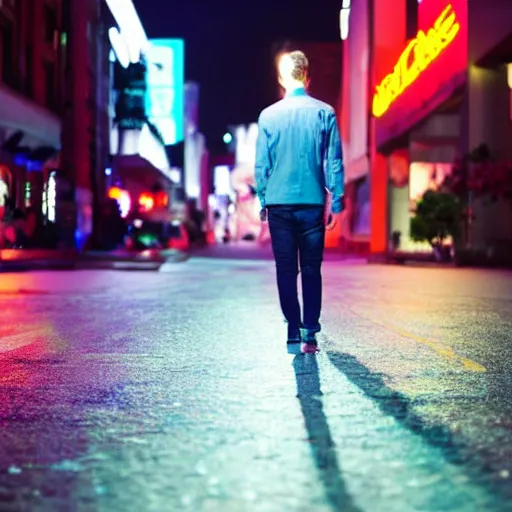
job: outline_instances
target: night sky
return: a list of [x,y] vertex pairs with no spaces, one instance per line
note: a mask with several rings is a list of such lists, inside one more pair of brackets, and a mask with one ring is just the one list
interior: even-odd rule
[[277,99],[272,62],[274,44],[288,40],[301,41],[339,41],[339,11],[342,0],[312,0],[305,5],[304,0],[260,0],[256,1],[238,0],[133,0],[149,38],[185,38],[186,66],[186,79],[199,82],[201,86],[200,126],[207,139],[210,150],[216,151],[222,148],[222,136],[225,132],[228,124],[248,123],[256,120],[259,113],[263,108]]

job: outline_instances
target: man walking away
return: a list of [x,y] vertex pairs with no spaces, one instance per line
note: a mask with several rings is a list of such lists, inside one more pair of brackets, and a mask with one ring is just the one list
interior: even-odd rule
[[[288,323],[288,345],[304,342],[303,351],[315,353],[318,349],[316,334],[321,330],[320,319],[322,296],[321,266],[323,258],[325,235],[325,221],[330,212],[339,214],[343,209],[344,177],[341,144],[334,108],[312,97],[306,92],[309,62],[303,52],[296,51],[282,55],[278,62],[279,81],[287,93],[283,99],[267,108],[260,114],[257,144],[255,173],[258,196],[262,207],[261,216],[262,222],[268,220],[276,268],[278,289],[281,308]],[[302,281],[303,301],[303,317],[298,299],[297,279],[299,272],[299,264]],[[330,198],[327,202],[327,192]]]

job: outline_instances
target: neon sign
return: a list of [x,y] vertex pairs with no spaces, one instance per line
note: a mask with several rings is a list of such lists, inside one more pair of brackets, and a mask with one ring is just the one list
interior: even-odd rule
[[452,5],[448,5],[437,19],[432,27],[426,32],[420,30],[401,55],[392,73],[385,77],[377,87],[373,99],[372,111],[375,117],[380,117],[388,110],[390,106],[404,91],[442,52],[453,41],[460,29],[460,25],[457,20]]

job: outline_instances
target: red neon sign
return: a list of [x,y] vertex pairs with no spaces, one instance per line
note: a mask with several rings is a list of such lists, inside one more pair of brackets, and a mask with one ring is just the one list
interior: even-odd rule
[[404,91],[442,52],[454,40],[460,29],[453,7],[450,3],[444,10],[427,33],[420,30],[401,55],[391,74],[387,75],[377,87],[373,99],[372,112],[375,117],[380,117],[388,110],[390,106]]

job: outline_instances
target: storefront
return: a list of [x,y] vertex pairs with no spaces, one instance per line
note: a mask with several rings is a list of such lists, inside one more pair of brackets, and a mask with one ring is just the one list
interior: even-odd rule
[[[429,245],[413,242],[410,236],[410,221],[418,200],[426,190],[435,189],[479,147],[485,146],[492,157],[493,165],[504,167],[512,158],[512,5],[498,0],[449,0],[398,1],[392,13],[386,0],[370,0],[353,3],[342,17],[341,33],[344,44],[343,94],[339,116],[345,156],[347,209],[344,237],[352,243],[361,235],[368,237],[371,253],[383,254],[397,248],[409,252],[430,250]],[[484,193],[469,193],[467,216],[470,221],[462,241],[465,246],[495,253],[512,243],[512,205],[505,195],[485,193],[486,186],[493,180],[491,168],[480,175]]]
[[[60,123],[55,116],[36,105],[0,87],[0,103],[2,107],[0,118],[0,221],[5,231],[14,220],[20,225],[30,217],[30,222],[42,226],[45,220],[43,209],[43,192],[45,180],[48,176],[48,169],[59,155],[60,139]],[[24,233],[19,232],[25,247],[39,246],[43,241],[34,237],[34,228]],[[0,249],[19,245],[16,240],[7,240],[1,236]]]
[[369,133],[371,161],[371,252],[384,253],[397,248],[406,251],[429,251],[430,246],[414,242],[410,239],[410,220],[418,200],[426,190],[438,188],[457,160],[464,154],[466,141],[464,130],[468,85],[468,17],[467,0],[425,0],[417,5],[417,31],[413,38],[404,37],[411,28],[411,18],[405,1],[392,18],[387,12],[384,0],[376,0],[373,5],[373,84],[370,97],[371,123]]

